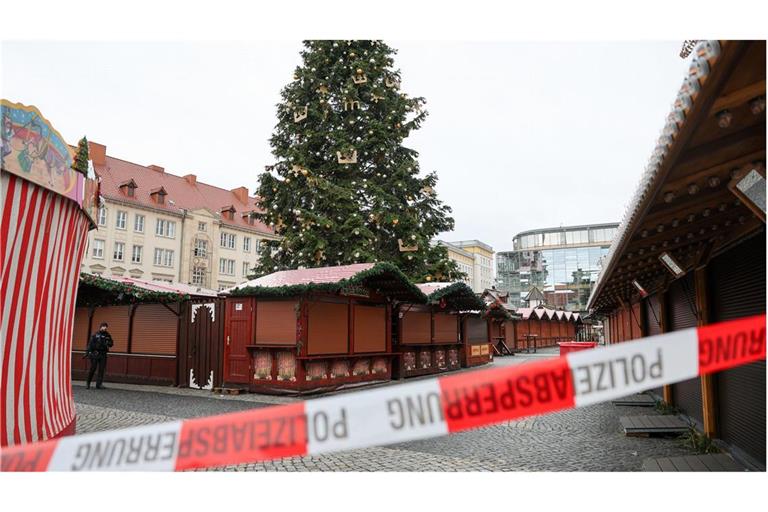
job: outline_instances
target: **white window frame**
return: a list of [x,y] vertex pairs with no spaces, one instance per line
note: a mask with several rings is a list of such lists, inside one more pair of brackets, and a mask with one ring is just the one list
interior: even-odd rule
[[156,230],[155,232],[156,236],[167,238],[175,238],[175,221],[164,219],[157,218],[156,223]]
[[141,214],[135,214],[134,221],[134,232],[140,233],[144,233],[145,225],[145,215]]
[[92,249],[92,257],[95,259],[104,259],[105,240],[101,239],[94,239],[93,241],[94,243]]
[[[194,256],[199,257],[207,257],[208,251],[207,240],[201,239],[197,238],[199,239],[195,239],[193,250]],[[202,247],[198,247],[198,243],[202,245]]]
[[[115,241],[113,245],[113,261],[123,262],[125,258],[125,242],[119,241]],[[119,254],[119,258],[118,255],[118,247],[120,247]]]
[[200,286],[204,284],[205,280],[205,268],[201,267],[193,267],[192,272],[192,276],[191,280],[192,284]]
[[221,230],[220,237],[220,247],[233,250],[236,249],[236,235],[233,233],[229,233]]
[[247,253],[250,253],[251,249],[251,237],[244,236],[243,239],[243,251]]
[[128,212],[123,210],[117,210],[116,215],[116,229],[121,230],[127,230]]
[[220,258],[219,270],[219,274],[224,275],[231,276],[235,276],[235,260],[226,258]]
[[173,267],[174,259],[174,251],[170,249],[155,248],[154,257],[154,265],[157,266],[170,268]]
[[243,271],[242,275],[244,276],[242,277],[247,277],[252,266],[247,261],[242,263],[243,267],[242,269]]
[[101,206],[98,210],[98,217],[97,222],[99,226],[106,226],[107,222],[107,210],[105,206]]
[[206,232],[207,230],[207,223],[205,222],[199,221],[198,224],[198,231],[202,232]]
[[[142,263],[143,255],[143,246],[141,245],[133,245],[132,250],[131,263],[137,264],[141,264]],[[137,253],[138,255],[138,260],[136,257]]]

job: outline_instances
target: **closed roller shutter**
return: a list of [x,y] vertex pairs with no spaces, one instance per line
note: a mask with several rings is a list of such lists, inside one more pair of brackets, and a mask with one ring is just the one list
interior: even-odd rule
[[[674,331],[697,326],[697,318],[694,312],[695,300],[693,274],[689,274],[677,280],[670,285],[668,294],[670,327],[670,331]],[[703,415],[700,378],[699,377],[671,385],[674,405],[686,414],[700,422],[703,422]]]
[[487,321],[483,319],[474,317],[468,317],[466,320],[466,325],[467,341],[472,342],[488,342],[488,330]]
[[401,343],[410,344],[431,343],[431,314],[427,312],[423,312],[407,311],[401,320],[401,326],[402,330],[401,337]]
[[384,352],[386,349],[386,309],[383,307],[378,307],[355,305],[353,309],[354,313],[354,353],[375,352]]
[[[642,321],[646,331],[645,336],[653,336],[662,334],[662,329],[660,324],[661,318],[660,303],[657,295],[652,295],[642,301],[642,313],[643,317]],[[663,389],[660,387],[651,390],[651,392],[660,397],[663,397]]]
[[348,335],[349,331],[348,324],[348,304],[342,303],[311,302],[308,308],[308,345],[307,349],[309,355],[331,354],[340,354],[348,352]]
[[90,336],[89,329],[89,308],[84,307],[76,308],[73,327],[73,337],[72,346],[73,350],[85,350]]
[[[161,304],[140,304],[134,314],[131,349],[131,353],[170,355],[176,355],[178,323],[178,317]],[[179,306],[169,305],[173,309],[177,311]]]
[[516,326],[514,321],[509,320],[505,322],[504,333],[505,343],[510,349],[514,349],[515,338],[515,334]]
[[458,318],[456,315],[452,315],[445,313],[435,313],[433,317],[434,319],[434,342],[439,343],[455,343],[459,341],[458,324]]
[[632,339],[637,339],[642,337],[641,321],[641,307],[640,302],[632,305],[630,320],[632,328]]
[[296,325],[297,317],[296,309],[297,303],[293,301],[266,301],[258,300],[256,307],[257,311],[256,316],[256,343],[270,345],[296,345],[296,333],[297,329]]
[[95,332],[103,321],[108,323],[108,331],[112,337],[114,344],[110,351],[123,353],[127,352],[129,324],[130,306],[110,306],[106,307],[99,307],[95,309],[92,324]]
[[[718,425],[719,437],[755,458],[764,466],[766,461],[766,364],[764,360],[715,374],[715,386],[718,403]],[[709,276],[711,317],[713,322],[722,321],[765,313],[765,289],[766,270],[765,231],[749,240],[714,258],[708,267]]]

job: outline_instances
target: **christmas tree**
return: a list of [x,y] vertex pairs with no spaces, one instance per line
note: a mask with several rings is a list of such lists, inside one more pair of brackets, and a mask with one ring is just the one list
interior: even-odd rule
[[277,162],[260,175],[258,194],[261,212],[256,216],[273,228],[282,240],[262,244],[256,275],[271,273],[277,270],[384,261],[392,262],[415,281],[452,280],[463,276],[454,262],[448,259],[446,248],[429,243],[438,233],[451,230],[454,225],[450,208],[437,199],[435,189],[437,178],[434,173],[419,177],[418,152],[401,145],[411,131],[419,128],[427,115],[423,98],[409,96],[400,90],[400,71],[392,69],[395,50],[380,41],[326,41],[304,41],[301,64],[296,70],[292,81],[281,92],[282,102],[277,105],[278,123],[270,142]]
[[87,179],[88,175],[88,168],[89,154],[88,143],[86,137],[83,137],[78,144],[78,149],[75,155],[74,161],[72,167],[76,171],[82,173]]

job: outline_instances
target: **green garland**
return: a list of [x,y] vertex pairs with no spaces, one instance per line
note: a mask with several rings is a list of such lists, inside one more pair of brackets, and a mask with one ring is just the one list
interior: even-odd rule
[[349,278],[333,283],[313,283],[272,287],[258,286],[249,286],[233,290],[229,293],[233,296],[251,296],[269,298],[286,298],[321,292],[336,293],[349,286],[360,285],[383,294],[400,300],[421,303],[425,303],[427,298],[395,265],[386,262],[376,264],[369,269],[360,272]]
[[88,175],[88,168],[89,154],[88,143],[86,137],[83,137],[78,144],[78,149],[73,162],[72,169],[83,174],[87,179]]
[[81,273],[77,301],[78,305],[95,306],[142,303],[169,303],[190,300],[190,295],[172,292],[150,291],[132,284],[119,282],[91,274]]
[[450,309],[465,311],[482,311],[486,309],[484,302],[478,297],[468,285],[463,282],[457,282],[439,289],[435,291],[428,296],[429,303],[439,303],[441,299],[445,300]]

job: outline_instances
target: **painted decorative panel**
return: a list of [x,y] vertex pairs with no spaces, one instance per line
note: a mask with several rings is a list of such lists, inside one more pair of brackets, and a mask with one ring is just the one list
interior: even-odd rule
[[279,351],[277,355],[278,372],[277,379],[279,381],[296,381],[296,362],[297,362],[295,354],[291,351]]
[[416,356],[415,352],[404,352],[402,356],[403,358],[403,365],[404,369],[408,371],[413,370],[416,366]]
[[350,371],[349,362],[346,360],[339,360],[333,362],[331,370],[331,378],[349,377]]
[[448,364],[450,368],[456,368],[460,365],[459,358],[459,354],[458,349],[449,349],[448,352]]
[[388,364],[386,358],[376,358],[373,362],[372,374],[386,374],[388,371]]
[[419,355],[419,367],[423,369],[430,368],[432,364],[431,359],[431,351],[427,350],[422,350]]
[[309,381],[319,380],[323,380],[328,378],[327,373],[327,362],[323,361],[311,361],[306,363],[306,380]]
[[272,353],[266,350],[260,350],[255,353],[254,362],[254,378],[257,379],[272,380]]
[[442,370],[447,368],[446,359],[446,350],[438,349],[434,351],[435,357],[435,364],[438,368]]
[[370,359],[360,359],[355,362],[353,370],[353,376],[367,375],[371,374],[370,373]]

